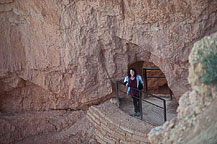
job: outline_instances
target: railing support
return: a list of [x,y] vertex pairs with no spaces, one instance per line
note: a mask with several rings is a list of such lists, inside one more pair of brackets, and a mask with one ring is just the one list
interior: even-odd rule
[[148,97],[148,87],[147,76],[147,72],[145,68],[144,73],[144,77],[145,85],[146,97]]
[[172,92],[169,88],[170,96],[170,100],[172,100]]
[[163,103],[164,107],[164,121],[166,122],[167,121],[166,110],[166,101],[164,99]]
[[116,81],[116,92],[117,104],[118,108],[120,106],[119,99],[119,92],[118,85],[118,81]]
[[140,113],[140,117],[141,115],[140,119],[143,120],[143,116],[142,105],[142,93],[143,92],[139,91],[139,99]]

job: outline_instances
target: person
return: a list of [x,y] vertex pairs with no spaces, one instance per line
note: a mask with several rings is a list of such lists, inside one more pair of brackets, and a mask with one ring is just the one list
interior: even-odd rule
[[[131,95],[133,99],[134,109],[134,114],[133,112],[132,116],[140,116],[140,106],[139,93],[138,89],[142,89],[143,88],[143,84],[142,77],[139,75],[137,75],[136,70],[132,68],[128,70],[128,76],[125,77],[124,82],[125,85],[129,87],[128,88],[127,94],[130,94]],[[135,87],[133,88],[130,87]],[[137,89],[134,88],[139,88]]]

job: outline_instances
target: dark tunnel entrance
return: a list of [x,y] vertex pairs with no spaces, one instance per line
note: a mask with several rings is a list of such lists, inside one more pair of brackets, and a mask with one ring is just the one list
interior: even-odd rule
[[146,76],[151,77],[165,77],[165,78],[147,78],[147,90],[149,93],[156,94],[170,94],[170,88],[168,87],[167,80],[165,76],[163,72],[158,67],[151,62],[143,61],[138,61],[132,64],[127,68],[131,69],[129,68],[134,68],[141,77],[142,75],[142,77],[144,84],[144,90],[145,88],[145,70],[143,69],[148,68],[158,69],[160,70],[146,70]]

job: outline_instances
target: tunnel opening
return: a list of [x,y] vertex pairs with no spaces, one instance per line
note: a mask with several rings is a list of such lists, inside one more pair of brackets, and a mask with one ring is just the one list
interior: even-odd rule
[[[119,95],[120,95],[119,108],[123,111],[129,115],[147,122],[155,126],[157,126],[161,125],[165,122],[177,116],[177,114],[176,110],[178,106],[178,104],[175,99],[171,99],[171,95],[172,95],[170,88],[168,86],[166,78],[164,74],[157,66],[150,62],[142,61],[137,61],[128,66],[128,71],[132,68],[136,70],[137,75],[140,75],[142,79],[143,83],[143,90],[142,88],[140,95],[139,93],[140,108],[139,115],[135,115],[135,98],[129,92],[127,96],[126,93],[128,90],[130,88],[123,83],[118,85],[118,89],[120,90]],[[147,70],[147,76],[150,77],[157,77],[156,78],[155,78],[151,78],[147,80],[148,86],[147,90],[149,91],[146,94],[144,72],[144,68],[149,68],[156,69],[158,70]],[[162,78],[157,78],[158,77],[160,77]]]
[[[147,76],[152,77],[165,77],[165,78],[148,78],[147,81],[148,86],[147,88],[148,92],[154,94],[158,94],[158,95],[162,94],[166,95],[171,93],[168,93],[171,91],[169,87],[168,86],[167,80],[165,76],[163,72],[160,70],[147,70]],[[144,68],[159,68],[154,63],[145,61],[137,61],[129,65],[128,69],[133,68],[135,69],[140,76],[142,76],[143,83],[144,81],[145,83],[144,74]]]

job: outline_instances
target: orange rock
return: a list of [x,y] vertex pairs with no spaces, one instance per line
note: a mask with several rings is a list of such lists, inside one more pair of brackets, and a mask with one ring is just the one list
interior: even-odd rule
[[[70,1],[66,0],[62,1],[56,0],[52,1],[24,0],[15,1],[9,0],[4,0],[0,2],[0,83],[2,86],[0,89],[1,111],[39,110],[58,109],[83,109],[94,103],[98,103],[107,98],[114,91],[113,87],[115,80],[123,78],[127,73],[127,67],[137,61],[151,62],[161,69],[167,79],[168,84],[177,99],[185,92],[191,88],[187,81],[188,71],[188,57],[194,41],[216,30],[216,1],[195,0],[186,2],[182,1],[144,1],[138,0],[132,1],[128,0],[120,1]],[[17,80],[22,82],[21,86],[17,85]],[[14,77],[15,81],[6,81]],[[159,86],[152,82],[153,87]],[[159,84],[163,85],[164,81]]]

